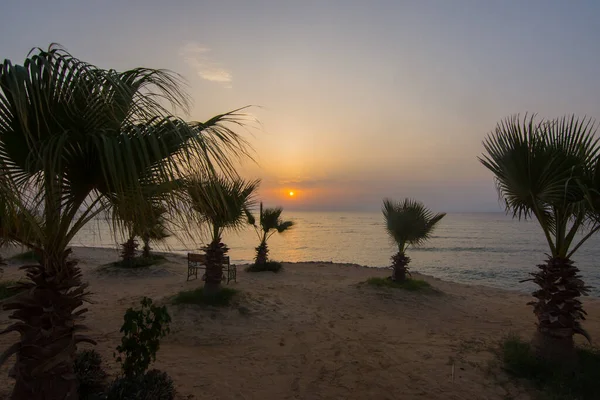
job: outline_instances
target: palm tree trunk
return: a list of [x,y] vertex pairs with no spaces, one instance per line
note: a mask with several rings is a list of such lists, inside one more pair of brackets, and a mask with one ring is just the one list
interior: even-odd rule
[[212,296],[216,294],[220,291],[223,272],[223,263],[224,257],[228,250],[228,248],[218,239],[212,241],[209,245],[204,248],[206,256],[206,272],[203,293],[206,296]]
[[21,337],[19,342],[7,350],[1,359],[16,352],[16,361],[10,373],[16,380],[11,398],[15,400],[51,400],[78,399],[77,386],[73,365],[77,343],[83,341],[94,342],[76,334],[82,327],[76,322],[86,310],[75,311],[83,304],[87,285],[81,283],[81,273],[75,261],[66,261],[70,250],[66,250],[56,262],[46,257],[42,257],[41,265],[29,266],[27,270],[27,281],[19,286],[25,290],[14,302],[4,305],[4,310],[13,310],[11,317],[19,321],[8,328],[6,332],[18,331]]
[[262,241],[258,247],[256,249],[257,254],[256,255],[255,264],[258,265],[265,265],[268,259],[268,253],[269,251],[267,245],[265,241]]
[[135,252],[139,244],[135,241],[132,235],[126,242],[121,244],[122,248],[121,256],[125,265],[132,265],[135,257]]
[[405,255],[404,252],[399,252],[392,257],[392,263],[393,271],[391,279],[395,281],[402,282],[407,280],[410,274],[407,267],[411,259]]
[[4,271],[3,267],[7,265],[3,257],[0,254],[0,278],[3,275]]
[[573,265],[572,261],[565,258],[555,257],[550,259],[544,264],[538,265],[539,271],[532,273],[533,281],[541,288],[532,293],[537,300],[528,303],[534,306],[534,313],[538,319],[538,328],[533,343],[539,354],[548,359],[560,360],[566,362],[575,358],[575,352],[573,338],[574,334],[583,334],[588,340],[592,340],[582,327],[580,321],[585,319],[583,308],[578,298],[583,294],[587,294],[588,290],[578,273],[579,269]]

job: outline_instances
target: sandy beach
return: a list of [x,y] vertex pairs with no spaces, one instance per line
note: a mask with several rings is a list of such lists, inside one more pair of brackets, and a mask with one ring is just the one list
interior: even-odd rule
[[[154,367],[165,370],[175,381],[180,399],[418,399],[529,399],[525,390],[507,381],[507,377],[494,363],[493,351],[502,337],[510,333],[530,336],[534,329],[534,319],[525,294],[446,282],[427,276],[417,276],[426,280],[440,292],[432,294],[375,288],[362,284],[368,277],[388,275],[389,271],[351,265],[314,262],[310,263],[285,263],[282,273],[247,273],[238,265],[238,282],[229,285],[242,291],[235,305],[227,309],[168,305],[172,317],[171,334],[164,339]],[[169,304],[169,298],[182,290],[193,289],[203,284],[200,280],[186,282],[186,260],[181,256],[169,255],[166,263],[146,269],[128,270],[109,268],[101,266],[119,258],[116,249],[74,248],[74,257],[78,259],[92,293],[86,323],[110,372],[119,373],[112,354],[121,337],[119,331],[125,309],[137,305],[144,295],[162,304]],[[594,338],[600,338],[600,299],[585,298],[585,307],[589,314],[585,326]],[[7,374],[12,359],[0,370],[0,392],[9,393],[12,383]],[[11,262],[4,269],[3,279],[19,279],[22,275],[18,262]],[[3,349],[13,342],[17,335],[0,336],[0,345]],[[0,314],[2,328],[10,324],[7,311]]]

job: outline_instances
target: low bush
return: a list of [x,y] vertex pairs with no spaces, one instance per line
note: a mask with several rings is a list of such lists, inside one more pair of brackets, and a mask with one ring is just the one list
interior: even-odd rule
[[282,269],[282,264],[278,262],[273,261],[269,261],[264,264],[252,264],[248,266],[245,270],[248,272],[259,272],[268,271],[277,273],[278,272]]
[[376,277],[370,278],[366,281],[367,284],[378,287],[396,288],[403,289],[411,291],[428,290],[432,289],[431,285],[425,281],[417,279],[408,279],[401,282],[395,281],[389,278],[383,278]]
[[77,353],[74,364],[75,374],[78,381],[78,388],[79,398],[82,400],[88,400],[100,398],[105,388],[107,375],[102,366],[102,360],[100,354],[94,350],[86,350]]
[[137,310],[129,307],[124,316],[124,322],[121,329],[123,336],[121,343],[117,348],[119,355],[115,357],[121,365],[123,374],[109,385],[107,390],[105,384],[106,374],[102,368],[102,361],[100,355],[93,350],[84,351],[77,354],[74,366],[79,385],[78,390],[80,399],[85,400],[173,400],[175,396],[175,390],[173,382],[167,373],[155,369],[148,371],[148,367],[156,358],[156,354],[160,346],[160,341],[169,331],[169,324],[171,320],[166,308],[153,305],[152,300],[148,298],[143,298],[141,304],[141,309]]
[[119,355],[115,358],[121,365],[122,370],[125,376],[129,378],[140,376],[145,373],[150,364],[156,359],[156,354],[160,346],[160,339],[167,335],[170,331],[169,326],[171,319],[165,306],[159,307],[152,304],[152,300],[145,297],[141,302],[142,306],[140,310],[129,308],[124,315],[124,322],[120,331],[123,335],[121,343],[117,348]]
[[12,260],[22,261],[27,262],[36,261],[40,262],[40,259],[36,252],[32,250],[30,250],[15,255],[9,258]]
[[530,343],[526,342],[515,336],[510,336],[503,341],[500,355],[506,371],[514,377],[524,379],[532,383],[540,392],[538,398],[550,400],[590,400],[597,399],[600,392],[600,381],[597,376],[600,370],[600,350],[589,348],[577,348],[577,363],[574,367],[568,368],[563,364],[550,362],[540,359],[535,353]]
[[125,377],[119,378],[113,382],[106,395],[106,400],[173,400],[175,397],[175,390],[173,382],[166,372],[155,370],[150,370],[144,374],[136,377]]
[[167,260],[164,256],[152,254],[148,257],[139,256],[134,258],[130,260],[120,260],[107,265],[111,267],[124,268],[141,268],[148,267],[162,263]]
[[233,298],[239,293],[238,290],[230,288],[221,288],[221,290],[215,294],[210,296],[205,296],[203,292],[203,288],[199,288],[194,290],[179,292],[172,300],[173,304],[190,304],[214,306],[229,306],[232,302]]

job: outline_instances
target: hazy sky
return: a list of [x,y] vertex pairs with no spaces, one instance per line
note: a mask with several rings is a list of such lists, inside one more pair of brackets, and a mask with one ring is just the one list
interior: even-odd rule
[[[261,195],[269,205],[279,203],[291,209],[379,209],[381,197],[416,197],[438,211],[500,211],[491,175],[477,162],[482,140],[499,120],[513,113],[536,112],[547,118],[572,113],[600,118],[600,1],[487,1],[416,1],[208,1],[24,0],[3,2],[0,14],[0,57],[21,63],[30,48],[58,42],[79,58],[104,67],[123,69],[139,66],[171,69],[183,75],[189,83],[188,91],[195,102],[189,119],[204,120],[215,114],[249,104],[263,106],[253,110],[264,126],[251,140],[256,150],[258,166],[245,166],[244,176],[263,178]],[[293,200],[285,193],[295,190]]]

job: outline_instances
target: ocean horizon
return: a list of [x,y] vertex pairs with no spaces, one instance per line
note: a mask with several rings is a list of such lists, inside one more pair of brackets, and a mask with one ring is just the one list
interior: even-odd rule
[[[439,223],[430,241],[419,247],[408,248],[407,254],[411,259],[410,270],[450,281],[528,292],[536,287],[530,282],[518,283],[529,278],[529,273],[534,272],[537,265],[545,261],[548,251],[544,236],[537,222],[513,219],[502,212],[475,212],[471,213],[450,213]],[[295,221],[296,225],[288,232],[273,235],[269,242],[270,258],[279,261],[292,262],[313,261],[357,264],[376,268],[389,267],[391,263],[390,259],[397,249],[385,232],[382,212],[345,212],[284,211],[283,217]],[[584,281],[591,287],[590,295],[600,296],[600,236],[596,235],[588,240],[572,258],[581,271]],[[227,244],[232,262],[238,264],[252,262],[259,239],[251,226],[242,230],[227,232],[223,235],[223,242]],[[111,233],[108,224],[100,219],[88,224],[74,239],[71,244],[77,246],[116,248],[122,240]],[[151,244],[155,250],[182,254],[199,251],[204,244],[199,234],[197,239],[169,237],[164,243]]]

